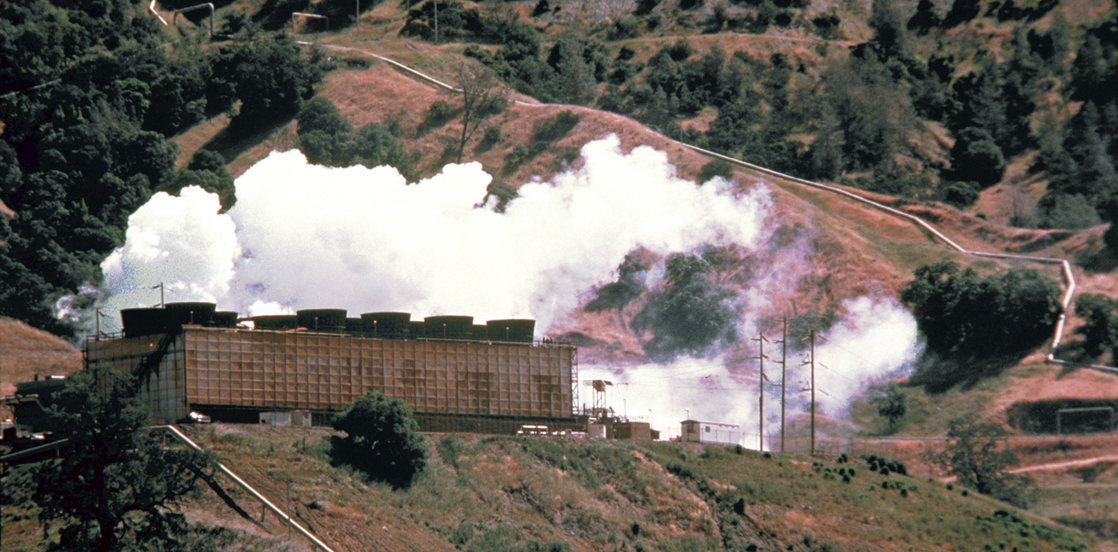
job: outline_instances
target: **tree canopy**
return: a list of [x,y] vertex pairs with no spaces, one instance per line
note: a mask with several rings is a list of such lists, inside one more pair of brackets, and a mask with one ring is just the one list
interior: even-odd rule
[[1024,490],[1030,481],[1026,476],[1011,474],[1008,470],[1018,464],[1019,460],[1013,452],[1005,449],[1002,444],[1006,433],[1002,428],[994,424],[979,422],[970,417],[951,421],[947,435],[948,443],[943,452],[934,456],[934,461],[947,469],[950,474],[957,476],[960,484],[997,499],[1006,501],[1023,508],[1029,506]]
[[169,138],[209,116],[231,108],[241,100],[235,128],[243,132],[295,113],[321,77],[317,66],[306,59],[299,47],[286,37],[246,36],[210,54],[200,48],[195,36],[168,45],[168,36],[142,4],[117,0],[87,3],[54,3],[33,0],[0,6],[0,149],[0,200],[17,214],[0,222],[0,313],[41,328],[66,336],[72,329],[55,315],[55,304],[61,297],[77,293],[85,284],[98,284],[100,262],[123,241],[128,217],[156,191],[176,192],[184,186],[198,185],[219,195],[224,209],[235,204],[234,189],[219,152],[201,151],[184,171],[175,171],[176,146]]
[[618,268],[617,281],[599,286],[595,291],[595,297],[583,308],[588,312],[600,312],[613,309],[621,310],[644,292],[645,288],[644,276],[648,269],[637,251],[627,254],[622,263]]
[[915,278],[901,292],[901,300],[911,307],[929,349],[943,356],[957,358],[986,357],[1022,353],[1049,337],[1062,311],[1059,288],[1054,282],[1029,269],[1011,269],[983,279],[971,269],[962,270],[951,260],[919,267],[915,272]]
[[736,323],[739,311],[734,290],[717,285],[710,279],[711,265],[701,257],[682,254],[675,254],[667,259],[665,288],[652,295],[639,313],[632,319],[631,326],[634,331],[651,331],[652,336],[644,345],[645,353],[655,361],[667,361],[681,354],[699,356],[709,353],[721,343],[730,343],[737,339]]
[[337,462],[353,466],[374,480],[386,482],[396,488],[408,488],[426,467],[428,452],[418,431],[419,427],[406,403],[400,399],[387,397],[381,393],[370,392],[351,403],[335,417],[332,426],[335,430],[344,432],[346,437],[332,437],[332,455]]
[[195,487],[196,480],[210,469],[213,461],[207,454],[185,448],[164,449],[159,441],[144,430],[148,423],[147,412],[135,397],[136,385],[134,378],[114,376],[108,368],[95,368],[79,372],[70,378],[65,389],[56,394],[50,413],[66,431],[69,442],[64,453],[31,468],[29,497],[39,508],[39,520],[47,528],[61,525],[60,540],[52,548],[64,550],[96,550],[100,552],[134,547],[146,549],[168,549],[188,535],[184,517],[169,510]]

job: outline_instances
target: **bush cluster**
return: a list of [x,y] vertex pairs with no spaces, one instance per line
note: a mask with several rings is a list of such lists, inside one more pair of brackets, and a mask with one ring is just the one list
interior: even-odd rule
[[1118,356],[1118,299],[1096,294],[1084,294],[1076,297],[1075,308],[1076,314],[1084,320],[1084,324],[1076,329],[1076,333],[1083,337],[1083,349],[1085,357],[1092,359],[1096,358],[1105,352],[1110,352],[1112,357]]
[[733,342],[738,338],[735,326],[739,311],[736,302],[736,293],[713,282],[709,276],[711,265],[700,256],[676,254],[668,258],[666,265],[666,288],[651,295],[641,310],[632,320],[631,327],[636,332],[651,331],[652,337],[642,345],[647,355],[655,361],[667,361],[681,354],[696,356],[707,354],[720,344]]
[[877,472],[883,475],[888,475],[891,473],[902,475],[907,475],[906,467],[902,462],[871,454],[863,457],[871,471]]
[[323,98],[315,98],[307,103],[297,117],[298,147],[311,163],[335,167],[345,167],[359,164],[370,168],[385,165],[395,167],[409,181],[415,178],[415,157],[406,153],[401,142],[389,128],[373,123],[355,131],[330,101]]
[[1050,335],[1062,310],[1058,285],[1034,271],[1026,269],[1013,269],[982,279],[971,269],[962,270],[951,260],[919,267],[915,272],[915,279],[901,291],[901,300],[911,307],[929,350],[949,358],[967,358],[1019,354],[1035,346]]
[[344,437],[331,437],[331,454],[337,463],[350,465],[364,473],[371,479],[387,483],[396,488],[408,488],[426,467],[428,452],[419,433],[419,427],[406,403],[399,398],[390,398],[378,392],[369,392],[348,405],[335,418],[331,426],[336,430],[345,433]]

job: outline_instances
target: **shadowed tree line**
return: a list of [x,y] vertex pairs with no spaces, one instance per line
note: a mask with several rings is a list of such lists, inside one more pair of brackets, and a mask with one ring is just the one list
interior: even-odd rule
[[[99,262],[123,242],[128,216],[157,191],[174,192],[195,184],[218,195],[225,210],[235,204],[233,185],[220,152],[201,150],[183,171],[175,171],[176,148],[169,138],[207,117],[224,111],[235,115],[229,133],[242,133],[293,116],[321,78],[319,70],[287,38],[264,35],[245,36],[208,54],[190,37],[172,48],[164,47],[165,35],[141,5],[125,1],[84,3],[66,9],[41,0],[0,6],[0,90],[0,113],[4,113],[0,147],[0,199],[16,213],[15,219],[0,217],[0,313],[65,336],[71,329],[54,315],[55,302],[100,279]],[[80,298],[72,305],[80,309],[88,305],[89,298]]]

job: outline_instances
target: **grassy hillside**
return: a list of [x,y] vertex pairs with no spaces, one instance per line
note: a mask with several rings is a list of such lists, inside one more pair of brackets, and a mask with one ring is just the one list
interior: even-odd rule
[[0,395],[9,396],[15,392],[14,383],[32,380],[35,376],[44,377],[66,374],[81,368],[82,361],[80,352],[70,344],[62,339],[33,328],[21,322],[6,318],[0,317],[0,363]]
[[[299,519],[336,549],[514,551],[662,550],[667,551],[734,550],[838,551],[865,550],[1088,550],[1096,544],[1089,538],[1031,515],[925,478],[872,472],[861,458],[844,463],[780,457],[714,446],[447,435],[427,437],[432,456],[428,471],[408,490],[396,491],[329,464],[325,441],[328,431],[216,425],[191,428],[191,435],[216,452],[228,466]],[[286,531],[267,515],[262,526],[239,517],[207,491],[199,491],[184,509],[191,522],[224,526],[258,536],[257,550],[286,550]],[[8,550],[30,545],[39,535],[31,522],[13,523],[13,512],[6,510],[4,539]],[[260,507],[242,492],[230,490],[236,502],[258,519]],[[307,549],[299,537],[291,539],[295,549]]]
[[[400,493],[367,483],[327,463],[320,431],[288,432],[265,428],[214,426],[198,434],[239,472],[282,503],[289,479],[298,515],[339,548],[510,550],[569,546],[573,550],[699,550],[715,548],[809,550],[900,550],[1061,549],[1046,531],[991,517],[999,506],[925,480],[870,474],[860,462],[850,483],[828,478],[808,462],[667,445],[635,446],[621,443],[565,444],[497,438],[455,437],[462,450],[456,463],[437,456],[431,471],[414,489]],[[680,2],[660,2],[631,38],[611,36],[610,4],[632,11],[636,3],[556,2],[561,11],[533,17],[534,2],[465,4],[495,13],[503,10],[538,29],[545,52],[574,30],[602,41],[601,51],[611,63],[628,47],[634,64],[645,65],[660,51],[685,39],[691,51],[683,62],[697,62],[716,45],[750,65],[760,113],[771,111],[766,65],[778,53],[797,67],[787,79],[789,90],[813,91],[828,63],[846,58],[849,48],[872,37],[866,8],[860,3],[812,2],[789,26],[752,34],[736,30],[703,34],[702,22],[713,13],[714,2],[692,11],[677,9]],[[1053,267],[1018,261],[974,261],[950,251],[913,225],[848,199],[737,169],[731,176],[742,189],[762,181],[774,192],[773,236],[803,238],[808,252],[788,303],[801,312],[820,312],[858,296],[895,297],[918,265],[949,258],[971,265],[984,274],[1020,265],[1060,279]],[[422,177],[436,173],[447,161],[461,118],[426,125],[428,108],[440,99],[457,108],[461,98],[363,53],[385,55],[451,84],[460,65],[478,66],[477,58],[462,55],[473,40],[458,36],[435,43],[400,35],[407,19],[402,2],[380,2],[362,14],[358,27],[314,34],[300,23],[300,38],[318,43],[331,68],[317,89],[356,129],[371,123],[394,127]],[[545,179],[578,162],[577,150],[588,141],[615,132],[625,151],[644,144],[666,152],[681,176],[695,180],[710,160],[665,137],[694,140],[711,128],[719,113],[714,106],[660,120],[639,109],[628,116],[588,106],[541,104],[527,94],[512,92],[515,103],[485,121],[501,138],[483,147],[481,132],[465,148],[466,156],[513,189],[537,176]],[[933,194],[903,199],[874,193],[876,199],[928,220],[967,249],[1071,258],[1080,293],[1118,294],[1115,257],[1102,244],[1105,225],[1079,230],[1015,228],[1008,225],[1046,194],[1047,175],[1029,170],[1037,153],[1032,147],[1009,159],[1003,181],[983,190],[974,204],[961,210],[935,201]],[[910,407],[895,436],[922,439],[943,435],[949,421],[967,412],[1008,426],[1013,406],[1039,400],[1118,400],[1118,376],[1046,365],[1040,348],[989,379],[937,393],[905,387]],[[1118,525],[1113,464],[1104,463],[1042,477],[1037,510],[1109,536]],[[229,115],[223,112],[175,135],[179,170],[202,148],[221,152],[235,177],[274,150],[297,146],[297,123],[289,118],[246,133],[228,133]],[[573,313],[552,334],[581,342],[580,360],[622,367],[646,360],[641,343],[629,326],[638,304],[619,313]],[[65,372],[81,363],[76,350],[17,323],[0,318],[0,381],[5,388],[36,373]],[[945,42],[955,48],[957,77],[1004,54],[1015,24],[983,18],[948,31],[913,40],[913,55],[924,60]],[[940,121],[921,120],[905,134],[901,165],[917,158],[930,175],[944,169],[955,137]],[[1022,439],[1015,447],[1027,465],[1103,456],[1114,448],[1113,437],[1094,439]],[[269,518],[266,531],[231,514],[205,492],[187,509],[191,519],[261,534],[263,548],[286,546],[272,541],[286,532]],[[885,433],[873,406],[860,400],[847,412],[827,412],[842,438]],[[1075,30],[1112,10],[1104,1],[1070,1],[1028,28],[1049,33],[1058,13]],[[717,268],[714,278],[731,284],[741,273],[773,265],[771,253],[785,243],[776,238],[761,252],[730,251],[733,262]],[[531,144],[535,128],[566,113],[579,117],[576,125],[530,158],[510,162],[519,145]],[[860,442],[866,451],[885,451],[919,468],[926,441]],[[1065,81],[1057,77],[1036,104],[1071,115],[1080,105],[1061,96]],[[838,14],[840,26],[825,38],[802,23],[829,13]],[[4,543],[15,532],[33,540],[36,529],[31,521],[4,517]],[[790,307],[783,302],[752,313],[771,328]],[[831,179],[863,187],[874,170],[846,170]],[[237,10],[261,10],[263,2],[236,2],[218,8],[218,22]],[[790,133],[791,139],[813,144],[815,129],[809,124]],[[880,486],[885,480],[903,480],[907,495]],[[730,17],[752,17],[752,10],[734,2]],[[165,31],[177,38],[191,33],[189,23]],[[494,53],[500,46],[482,41],[479,50]],[[613,93],[605,82],[597,84],[598,95]],[[629,84],[637,86],[648,76],[637,74]],[[1083,322],[1072,316],[1069,332]],[[966,49],[982,43],[981,55]]]

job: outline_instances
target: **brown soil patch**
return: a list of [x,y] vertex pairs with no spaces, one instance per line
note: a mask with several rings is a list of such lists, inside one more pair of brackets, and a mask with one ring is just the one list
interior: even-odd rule
[[191,128],[174,138],[174,142],[178,145],[178,151],[176,159],[176,169],[181,170],[185,168],[195,153],[212,140],[230,124],[230,118],[228,114],[222,113]]

